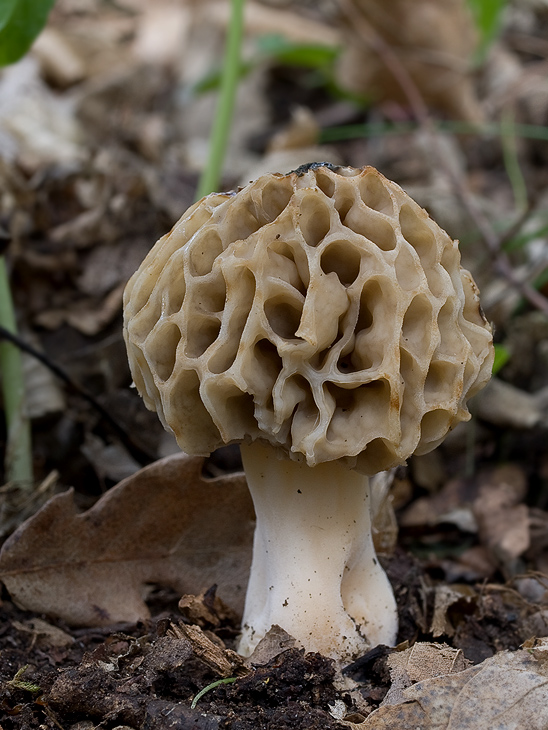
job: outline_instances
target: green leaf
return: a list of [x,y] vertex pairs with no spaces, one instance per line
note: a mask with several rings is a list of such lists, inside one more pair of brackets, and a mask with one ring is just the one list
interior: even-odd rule
[[[265,60],[277,62],[278,64],[325,71],[333,64],[339,53],[339,49],[321,44],[297,43],[292,42],[277,34],[268,34],[258,38],[257,43],[258,56],[250,60],[240,62],[239,77],[243,78]],[[219,68],[213,70],[197,82],[193,88],[193,93],[202,93],[218,89],[220,85],[223,70]]]
[[492,371],[493,375],[497,374],[502,368],[508,362],[510,358],[510,353],[504,345],[500,344],[495,344],[494,347],[495,351],[495,355],[494,360]]
[[[223,73],[222,68],[218,68],[209,72],[194,84],[191,90],[193,94],[201,94],[219,89],[221,85],[222,73]],[[238,74],[240,80],[246,77],[257,65],[251,61],[240,61]]]
[[482,61],[488,48],[497,35],[501,24],[503,12],[507,4],[507,0],[468,0],[468,3],[474,17],[475,23],[480,35],[480,40],[479,47],[477,51],[478,61]]
[[299,43],[291,41],[279,34],[267,34],[258,38],[256,44],[259,57],[258,63],[265,60],[284,66],[300,68],[309,72],[306,78],[301,79],[301,83],[308,88],[324,88],[333,98],[349,101],[361,107],[368,107],[371,101],[365,96],[349,92],[338,84],[334,72],[335,64],[341,52],[340,47],[319,43]]
[[15,7],[17,3],[17,0],[0,0],[0,31],[5,27],[13,13]]
[[[335,98],[351,101],[359,106],[368,106],[368,98],[346,91],[337,84],[334,74],[334,65],[340,53],[340,48],[319,43],[298,43],[291,41],[279,34],[266,34],[259,37],[256,41],[256,51],[252,58],[240,61],[239,72],[239,79],[243,78],[256,68],[267,62],[274,64],[304,69],[310,73],[305,79],[300,81],[309,88],[323,88]],[[192,94],[200,94],[216,90],[221,86],[222,68],[215,68],[201,78],[192,88]]]
[[18,61],[28,50],[47,22],[47,18],[55,0],[0,0],[0,66],[4,66]]
[[295,43],[278,34],[270,34],[260,37],[257,42],[258,50],[262,55],[286,65],[315,69],[321,69],[334,63],[339,53],[339,48],[318,43]]

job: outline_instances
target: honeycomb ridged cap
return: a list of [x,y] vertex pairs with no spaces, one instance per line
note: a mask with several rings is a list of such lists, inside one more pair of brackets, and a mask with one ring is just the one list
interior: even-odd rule
[[293,459],[305,459],[310,466],[339,458],[366,475],[403,463],[412,453],[423,454],[435,447],[458,422],[469,419],[466,401],[490,379],[493,357],[492,333],[480,307],[477,289],[468,271],[461,268],[457,244],[400,188],[371,167],[360,169],[317,163],[286,175],[266,174],[234,194],[211,194],[192,206],[168,234],[158,241],[127,285],[124,300],[124,331],[133,379],[148,408],[156,410],[165,427],[173,432],[182,450],[203,456],[226,443],[261,440],[275,445]]

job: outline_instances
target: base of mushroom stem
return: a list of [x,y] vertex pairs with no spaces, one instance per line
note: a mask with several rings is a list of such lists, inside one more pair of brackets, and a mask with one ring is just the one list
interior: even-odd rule
[[242,458],[257,517],[252,564],[246,599],[239,652],[248,656],[272,625],[279,625],[308,650],[337,658],[352,659],[378,644],[394,645],[398,625],[396,605],[391,586],[375,554],[371,533],[369,480],[336,461],[309,467],[305,463],[280,458],[272,446],[256,443],[242,446]]

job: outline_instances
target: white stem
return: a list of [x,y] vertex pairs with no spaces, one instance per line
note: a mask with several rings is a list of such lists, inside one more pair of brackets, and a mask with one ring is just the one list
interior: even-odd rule
[[371,534],[368,479],[337,462],[329,462],[310,468],[304,463],[279,458],[272,447],[256,443],[242,446],[242,458],[257,517],[253,559],[243,621],[243,630],[239,651],[247,656],[272,625],[277,624],[298,640],[307,650],[346,660],[365,652],[374,643],[394,644],[397,631],[396,607],[391,587],[375,555]]

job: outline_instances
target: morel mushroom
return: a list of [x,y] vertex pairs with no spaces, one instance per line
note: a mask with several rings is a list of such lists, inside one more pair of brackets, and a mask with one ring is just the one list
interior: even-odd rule
[[493,355],[492,334],[479,306],[478,291],[469,273],[461,268],[458,247],[407,194],[373,168],[356,169],[315,162],[286,175],[267,174],[235,193],[209,195],[191,207],[168,234],[154,246],[125,291],[125,334],[133,378],[148,408],[156,410],[165,427],[174,433],[182,450],[202,456],[225,444],[240,442],[244,466],[258,519],[239,651],[247,655],[273,624],[278,624],[309,649],[346,660],[377,643],[394,644],[397,632],[397,613],[392,589],[375,556],[370,529],[368,476],[403,463],[412,453],[423,454],[437,446],[454,425],[470,417],[465,402],[489,380]]

